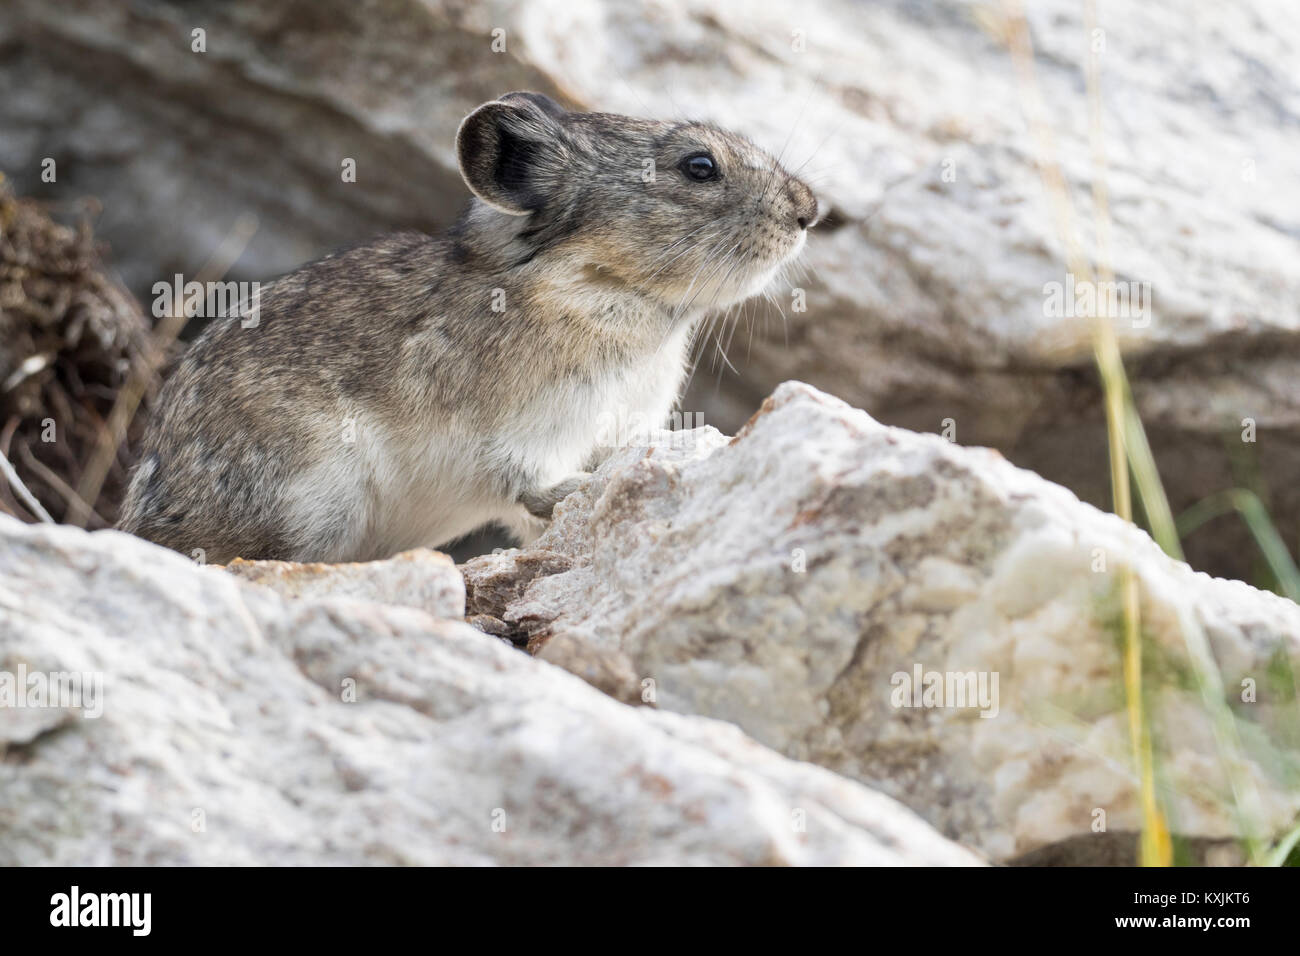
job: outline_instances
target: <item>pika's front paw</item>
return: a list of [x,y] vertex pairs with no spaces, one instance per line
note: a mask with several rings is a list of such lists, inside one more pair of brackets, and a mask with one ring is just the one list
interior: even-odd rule
[[545,489],[526,491],[519,496],[519,502],[534,516],[549,520],[558,502],[574,492],[591,477],[589,472],[576,473]]

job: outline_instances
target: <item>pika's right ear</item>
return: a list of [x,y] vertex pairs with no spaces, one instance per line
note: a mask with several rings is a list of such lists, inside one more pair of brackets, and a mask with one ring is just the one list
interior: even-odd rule
[[[549,185],[561,172],[557,159],[557,136],[561,107],[539,94],[512,93],[477,108],[462,121],[456,136],[457,157],[462,177],[473,193],[490,206],[512,215],[526,215],[542,207],[550,190]],[[536,101],[543,100],[556,109],[545,108]]]

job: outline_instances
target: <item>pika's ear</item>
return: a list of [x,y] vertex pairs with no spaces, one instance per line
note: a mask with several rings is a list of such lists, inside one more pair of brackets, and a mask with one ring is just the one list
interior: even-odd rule
[[566,112],[559,104],[544,95],[530,92],[513,92],[478,107],[460,125],[456,139],[458,162],[463,179],[474,194],[493,208],[514,215],[526,215],[542,207],[553,183],[560,174],[558,133]]
[[497,101],[520,106],[531,106],[539,110],[558,122],[563,121],[568,114],[567,110],[554,100],[544,94],[528,91],[516,91],[499,96]]

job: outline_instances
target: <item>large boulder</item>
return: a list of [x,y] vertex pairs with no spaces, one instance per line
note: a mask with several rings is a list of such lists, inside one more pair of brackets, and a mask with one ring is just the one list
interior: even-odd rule
[[403,594],[421,563],[435,579],[447,568],[441,557],[417,554],[373,566],[368,585],[346,568],[334,577],[353,597],[284,596],[291,574],[271,573],[260,586],[119,533],[24,525],[0,515],[0,865],[593,864],[976,864],[976,856],[950,843],[896,802],[825,770],[781,757],[724,722],[624,707],[570,676],[466,625],[415,608],[371,603],[361,592],[368,587],[402,603],[425,603],[429,593],[419,585]]
[[1000,861],[1132,862],[1140,819],[1122,673],[1121,579],[1131,572],[1140,594],[1146,700],[1162,802],[1185,859],[1231,863],[1235,837],[1249,831],[1266,840],[1287,830],[1300,812],[1300,755],[1294,735],[1300,653],[1300,606],[1237,581],[1214,579],[1166,556],[1145,533],[989,451],[881,425],[864,413],[801,383],[786,383],[732,440],[708,428],[670,434],[654,446],[617,451],[583,489],[561,503],[553,526],[528,548],[477,557],[464,566],[471,620],[578,674],[616,698],[733,721],[759,741],[796,759],[812,761],[896,796],[947,835]]

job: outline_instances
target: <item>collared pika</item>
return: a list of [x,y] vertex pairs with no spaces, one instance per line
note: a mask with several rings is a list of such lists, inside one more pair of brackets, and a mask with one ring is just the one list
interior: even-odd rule
[[306,266],[263,289],[255,326],[236,317],[216,321],[195,341],[161,392],[126,499],[120,528],[188,554],[200,548],[210,562],[242,557],[334,562],[376,559],[414,546],[439,546],[493,521],[527,541],[540,530],[557,501],[577,487],[603,447],[626,438],[602,433],[602,421],[666,422],[683,384],[693,330],[703,315],[756,295],[801,249],[819,208],[811,190],[748,140],[706,124],[650,121],[609,114],[571,112],[539,93],[515,92],[478,107],[462,122],[456,140],[459,167],[474,198],[451,230],[440,236],[395,234]]

